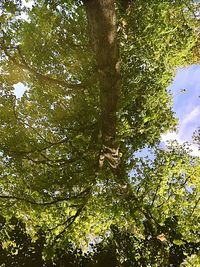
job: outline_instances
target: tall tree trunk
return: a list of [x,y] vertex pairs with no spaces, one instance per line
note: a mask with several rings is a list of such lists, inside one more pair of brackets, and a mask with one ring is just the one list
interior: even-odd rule
[[115,144],[116,130],[116,122],[117,118],[116,114],[120,88],[119,81],[120,74],[119,53],[117,41],[117,25],[115,7],[115,0],[84,0],[84,3],[86,10],[90,40],[96,59],[100,87],[101,115],[101,124],[102,144],[107,150],[104,156],[107,157],[112,167],[118,162],[118,151]]
[[141,206],[136,197],[127,175],[124,161],[120,160],[119,153],[115,143],[116,131],[117,107],[120,90],[120,71],[119,56],[117,38],[117,28],[115,8],[115,0],[84,0],[87,15],[89,32],[90,39],[96,59],[99,74],[99,78],[101,98],[101,118],[102,142],[104,147],[103,156],[107,158],[112,168],[113,175],[118,183],[120,192],[126,202],[131,214],[134,214],[135,210],[136,210],[142,213],[150,224],[155,233],[156,231],[156,222],[148,210]]

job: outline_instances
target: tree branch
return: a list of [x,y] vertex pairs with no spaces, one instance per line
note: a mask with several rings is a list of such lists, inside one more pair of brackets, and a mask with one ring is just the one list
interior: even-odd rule
[[[27,70],[31,73],[37,78],[44,81],[55,84],[60,85],[60,86],[72,89],[83,89],[83,85],[81,84],[74,84],[68,83],[64,81],[42,74],[38,72],[34,69],[28,65],[28,64],[24,58],[23,54],[19,46],[17,46],[17,50],[21,60],[23,64],[21,64],[22,67]],[[14,59],[15,63],[17,62]]]
[[90,186],[83,191],[77,195],[72,196],[70,197],[62,198],[58,198],[52,201],[48,202],[38,202],[28,199],[22,197],[7,195],[0,195],[0,199],[14,200],[18,201],[22,201],[33,205],[44,206],[57,204],[59,202],[68,201],[72,200],[86,197],[90,192],[91,188]]
[[69,228],[71,226],[80,214],[84,208],[86,203],[84,203],[84,205],[83,203],[77,211],[76,211],[75,215],[74,215],[70,217],[65,221],[59,224],[55,227],[49,230],[51,230],[51,231],[56,229],[61,226],[64,226],[65,225],[64,229],[57,235],[56,236],[54,240],[54,242],[57,241],[58,238],[63,234],[64,234],[68,227]]
[[19,46],[16,47],[22,63],[18,62],[14,57],[10,55],[7,48],[4,43],[1,42],[1,46],[3,49],[6,56],[17,66],[23,69],[28,71],[34,76],[38,79],[42,81],[50,83],[50,84],[59,85],[66,88],[71,89],[71,91],[67,91],[66,93],[72,93],[77,92],[73,90],[83,90],[85,87],[85,85],[81,84],[69,83],[65,81],[54,78],[51,77],[44,74],[42,74],[37,71],[29,65],[28,64],[25,60],[23,55]]

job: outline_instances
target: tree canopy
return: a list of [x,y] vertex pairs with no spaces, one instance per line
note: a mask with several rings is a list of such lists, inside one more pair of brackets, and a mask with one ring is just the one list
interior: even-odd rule
[[[199,62],[199,4],[195,1],[184,0],[144,1],[85,0],[81,1],[69,0],[35,0],[31,7],[18,0],[2,0],[0,4],[1,11],[0,58],[1,85],[0,98],[0,179],[1,242],[2,262],[8,266],[30,266],[36,262],[40,266],[105,266],[106,262],[110,266],[183,266],[190,262],[198,267],[199,225],[199,191],[200,163],[198,157],[191,156],[188,147],[174,142],[164,149],[160,145],[160,135],[169,130],[174,130],[177,122],[172,111],[172,97],[167,88],[174,76],[177,67]],[[16,83],[23,83],[27,89],[21,98],[16,98],[14,91]],[[141,157],[136,153],[145,147],[149,151],[146,157]],[[198,132],[195,138],[199,141]]]

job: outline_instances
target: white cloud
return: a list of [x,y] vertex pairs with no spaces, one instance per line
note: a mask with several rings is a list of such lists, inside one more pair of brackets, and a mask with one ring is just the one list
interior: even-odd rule
[[190,147],[192,151],[191,154],[191,155],[200,157],[200,151],[198,147],[196,145],[192,144]]
[[22,0],[22,6],[25,6],[27,8],[32,8],[33,4],[34,6],[34,1],[32,0]]
[[196,107],[183,119],[182,124],[185,125],[192,122],[196,122],[196,119],[200,118],[200,106]]
[[[22,7],[29,8],[27,9],[32,9],[33,5],[34,5],[34,1],[32,0],[22,0]],[[28,14],[24,12],[20,12],[22,13],[19,15],[20,20],[21,19],[29,22],[30,20]]]
[[161,138],[162,142],[166,143],[167,141],[171,141],[175,140],[180,141],[177,133],[175,132],[169,132],[167,133],[162,135]]
[[[165,144],[169,141],[173,141],[175,140],[181,145],[188,140],[182,140],[180,137],[179,133],[175,132],[169,132],[167,133],[162,135],[161,137],[161,141],[165,143]],[[192,144],[190,144],[191,153],[190,153],[191,155],[200,157],[200,151],[196,145]]]

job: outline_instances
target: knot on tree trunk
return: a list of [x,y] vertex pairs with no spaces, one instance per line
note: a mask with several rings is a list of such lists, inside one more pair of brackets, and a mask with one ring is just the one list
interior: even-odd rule
[[107,160],[109,164],[113,169],[117,169],[119,166],[121,162],[119,150],[119,148],[110,147],[103,145],[100,156],[99,161],[99,167],[101,168],[103,166],[105,158]]

